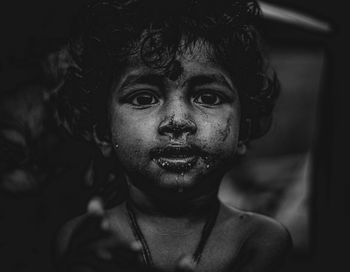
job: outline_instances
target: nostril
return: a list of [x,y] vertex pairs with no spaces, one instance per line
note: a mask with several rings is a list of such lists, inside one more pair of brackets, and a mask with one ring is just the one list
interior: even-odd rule
[[158,131],[160,135],[163,135],[173,137],[179,137],[185,134],[192,134],[196,133],[197,127],[195,123],[192,120],[188,119],[183,119],[177,120],[173,117],[165,120],[159,125]]

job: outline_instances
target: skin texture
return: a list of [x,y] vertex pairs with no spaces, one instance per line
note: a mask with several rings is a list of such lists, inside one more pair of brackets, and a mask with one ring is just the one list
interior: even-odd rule
[[[175,77],[169,77],[160,71],[148,67],[135,58],[117,83],[110,104],[110,122],[112,143],[119,161],[124,167],[130,182],[136,186],[151,193],[160,189],[167,193],[175,192],[179,190],[187,192],[215,191],[225,171],[233,160],[237,151],[240,116],[240,107],[238,95],[233,83],[227,73],[211,60],[208,46],[197,43],[194,47],[179,55],[176,63],[177,71],[183,71]],[[181,165],[162,167],[162,162],[166,166],[167,162],[155,160],[152,151],[170,147],[178,147],[191,146],[197,151],[198,158],[188,167]]]

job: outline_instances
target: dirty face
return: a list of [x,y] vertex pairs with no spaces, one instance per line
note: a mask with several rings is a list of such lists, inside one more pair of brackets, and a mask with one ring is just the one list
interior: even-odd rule
[[232,164],[236,152],[238,140],[240,116],[240,104],[238,94],[233,82],[226,72],[211,58],[210,47],[203,44],[197,44],[177,57],[176,67],[177,72],[166,73],[148,67],[135,57],[117,83],[110,102],[110,122],[112,141],[117,157],[124,168],[131,183],[146,190],[162,189],[177,192],[186,192],[203,186],[217,188],[223,175]]

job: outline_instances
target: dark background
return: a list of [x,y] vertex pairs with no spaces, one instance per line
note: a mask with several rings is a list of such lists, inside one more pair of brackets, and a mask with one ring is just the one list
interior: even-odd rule
[[[316,158],[312,194],[312,237],[314,242],[310,256],[291,262],[287,271],[323,271],[336,270],[349,271],[349,256],[348,245],[350,226],[348,221],[350,213],[349,156],[350,135],[347,128],[350,111],[349,103],[350,97],[348,88],[349,74],[349,34],[347,20],[350,15],[344,1],[337,0],[329,1],[305,0],[277,0],[269,1],[295,8],[317,16],[331,22],[335,30],[333,34],[319,38],[317,34],[309,34],[315,36],[316,41],[322,43],[326,50],[328,57],[325,76],[327,76],[326,85],[321,97],[318,138],[316,144]],[[16,85],[19,81],[31,76],[26,69],[22,74],[18,69],[12,71],[11,64],[15,60],[20,61],[25,58],[28,63],[28,55],[33,63],[44,55],[46,50],[54,49],[64,38],[68,32],[68,27],[71,16],[82,1],[57,0],[57,1],[38,0],[28,1],[3,1],[0,8],[0,31],[1,35],[0,50],[0,71],[1,89],[9,89]]]

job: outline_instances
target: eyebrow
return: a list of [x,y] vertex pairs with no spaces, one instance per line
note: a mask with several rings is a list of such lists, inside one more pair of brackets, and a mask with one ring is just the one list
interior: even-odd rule
[[164,84],[164,76],[163,76],[159,74],[146,74],[144,75],[128,75],[123,81],[120,87],[120,89],[123,89],[131,85],[142,84],[147,84],[159,86],[163,86]]
[[[133,74],[127,76],[123,81],[120,87],[120,91],[121,90],[131,85],[142,84],[147,84],[155,86],[164,87],[166,84],[166,76],[159,74],[150,73],[150,74],[137,75]],[[183,86],[186,85],[190,88],[197,86],[212,84],[219,84],[224,86],[233,91],[233,87],[222,74],[202,74],[200,75],[195,75],[186,80],[183,84]]]
[[233,89],[233,88],[226,79],[223,75],[215,74],[209,74],[205,75],[200,75],[194,76],[189,79],[184,83],[187,84],[189,88],[194,88],[192,87],[198,86],[216,83],[217,84],[218,83],[221,85],[223,85],[231,90]]

